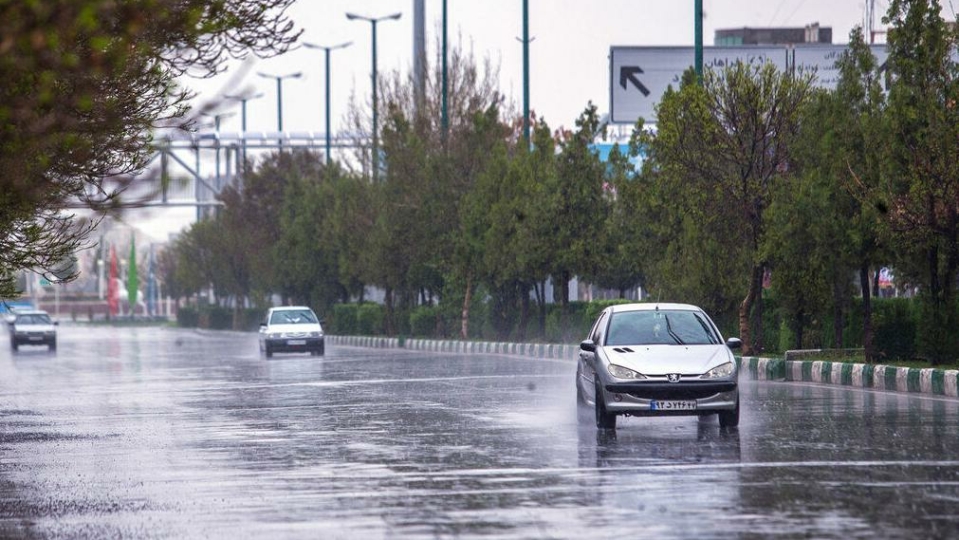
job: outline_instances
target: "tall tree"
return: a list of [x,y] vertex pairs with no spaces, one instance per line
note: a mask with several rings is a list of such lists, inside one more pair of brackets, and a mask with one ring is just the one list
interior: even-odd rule
[[889,58],[888,63],[892,82],[889,92],[890,134],[888,182],[885,186],[889,199],[889,220],[895,236],[897,252],[902,255],[901,273],[922,285],[921,292],[922,319],[919,325],[918,344],[920,353],[935,365],[959,357],[959,345],[953,336],[959,320],[955,296],[959,250],[959,149],[959,67],[951,56],[956,46],[956,32],[942,18],[939,2],[932,0],[891,0],[884,22],[891,25],[888,36]]
[[[810,92],[812,75],[808,74],[779,73],[772,64],[749,65],[738,61],[718,72],[711,70],[704,73],[702,87],[697,85],[691,71],[687,72],[678,91],[668,91],[661,102],[658,112],[658,131],[652,142],[651,156],[664,173],[659,176],[666,181],[680,182],[689,195],[681,200],[690,206],[676,210],[691,216],[693,227],[709,227],[716,223],[721,229],[735,227],[724,245],[733,247],[749,265],[748,275],[740,276],[745,286],[745,296],[739,306],[739,325],[744,344],[744,355],[761,349],[761,316],[757,316],[760,326],[754,340],[751,323],[754,307],[758,305],[767,263],[762,257],[761,247],[766,233],[766,211],[770,203],[772,185],[790,171],[790,150],[799,128],[799,113]],[[717,222],[719,216],[729,217],[731,221]]]
[[605,166],[591,146],[600,131],[596,106],[590,103],[576,121],[576,130],[560,139],[555,176],[545,178],[541,218],[553,224],[548,245],[552,248],[549,257],[550,275],[555,289],[558,293],[562,311],[566,314],[570,298],[568,285],[573,278],[579,275],[587,275],[593,272],[597,253],[597,240],[604,206],[603,189],[605,177]]
[[229,57],[276,54],[285,51],[298,36],[284,13],[293,0],[189,0],[170,2],[155,0],[44,0],[0,3],[0,168],[4,173],[0,183],[0,297],[15,294],[13,275],[23,269],[51,270],[83,244],[96,222],[83,222],[64,210],[81,205],[101,212],[117,208],[125,180],[145,167],[152,152],[151,130],[159,125],[174,125],[186,119],[188,93],[174,85],[177,77],[187,72],[205,76],[219,71]]

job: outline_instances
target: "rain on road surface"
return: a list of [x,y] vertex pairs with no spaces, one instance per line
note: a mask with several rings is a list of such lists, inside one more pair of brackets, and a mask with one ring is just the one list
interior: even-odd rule
[[573,538],[944,538],[959,535],[959,401],[799,384],[744,382],[742,423],[738,430],[722,431],[714,418],[701,422],[694,418],[622,418],[615,434],[607,437],[577,420],[572,362],[491,355],[475,356],[328,346],[326,358],[295,355],[259,356],[254,334],[197,332],[177,329],[60,326],[60,351],[0,348],[0,538]]

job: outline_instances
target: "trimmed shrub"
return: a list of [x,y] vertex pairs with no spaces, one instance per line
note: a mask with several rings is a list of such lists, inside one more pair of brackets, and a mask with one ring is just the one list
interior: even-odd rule
[[385,320],[385,307],[381,305],[372,303],[365,303],[357,305],[356,324],[356,335],[383,335],[385,330],[384,324]]
[[177,309],[176,318],[178,327],[193,328],[199,326],[199,310],[194,307],[181,307]]
[[411,311],[409,316],[410,334],[417,337],[444,337],[442,336],[437,336],[437,331],[441,326],[439,319],[441,314],[439,306],[418,306]]
[[333,307],[333,317],[328,326],[327,331],[333,334],[344,335],[358,335],[357,326],[357,320],[358,304],[335,304]]

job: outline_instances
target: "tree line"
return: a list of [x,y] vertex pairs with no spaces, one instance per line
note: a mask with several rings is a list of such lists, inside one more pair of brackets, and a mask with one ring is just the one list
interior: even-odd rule
[[[437,335],[528,339],[544,334],[547,316],[546,287],[551,282],[561,314],[569,311],[568,285],[573,278],[620,292],[642,285],[654,298],[700,304],[742,336],[746,355],[763,351],[763,299],[774,298],[795,347],[842,346],[849,317],[858,308],[867,360],[876,360],[871,312],[880,267],[894,267],[899,286],[919,293],[918,354],[936,364],[957,358],[956,272],[959,267],[959,73],[954,55],[957,31],[943,20],[937,2],[893,0],[888,10],[888,62],[878,66],[859,28],[852,30],[848,49],[837,62],[841,76],[835,89],[818,89],[813,72],[779,72],[770,64],[734,64],[698,77],[691,71],[660,100],[655,127],[638,120],[629,143],[616,147],[604,162],[591,145],[606,134],[593,104],[587,105],[572,130],[552,130],[544,119],[535,119],[531,142],[521,137],[515,115],[495,90],[495,72],[459,51],[454,53],[449,129],[439,126],[438,72],[431,79],[426,97],[417,98],[412,82],[395,75],[384,84],[383,169],[376,184],[364,168],[326,167],[318,155],[298,150],[279,152],[250,167],[241,186],[224,192],[222,214],[193,226],[167,254],[167,281],[184,297],[208,286],[236,305],[257,305],[276,292],[286,301],[307,303],[328,314],[334,304],[363,300],[367,285],[385,292],[385,333],[408,332],[410,312],[426,305],[436,310]],[[471,326],[470,312],[481,308],[487,316],[484,327]],[[811,344],[810,329],[832,320],[832,327]],[[353,105],[355,125],[364,126],[363,109]],[[630,161],[641,154],[643,166],[638,170]]]

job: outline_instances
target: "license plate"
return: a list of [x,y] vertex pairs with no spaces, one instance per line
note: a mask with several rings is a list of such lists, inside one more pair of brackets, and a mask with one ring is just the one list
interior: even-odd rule
[[40,336],[30,336],[29,335],[28,340],[33,341],[42,341],[44,337]]
[[672,410],[694,410],[698,407],[696,401],[685,400],[681,401],[669,400],[664,401],[651,401],[650,406],[650,410],[661,410],[665,411]]
[[287,344],[291,346],[305,345],[306,344],[306,340],[288,340]]

